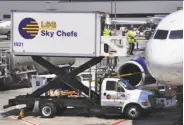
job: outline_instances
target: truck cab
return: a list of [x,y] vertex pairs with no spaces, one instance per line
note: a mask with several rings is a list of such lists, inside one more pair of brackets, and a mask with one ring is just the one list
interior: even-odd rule
[[138,118],[143,110],[145,110],[151,108],[151,104],[148,99],[149,94],[150,95],[153,95],[153,92],[141,89],[134,88],[129,82],[123,79],[115,78],[106,78],[102,81],[101,90],[101,106],[104,107],[111,107],[115,111],[114,109],[118,109],[119,111],[127,116],[132,119]]

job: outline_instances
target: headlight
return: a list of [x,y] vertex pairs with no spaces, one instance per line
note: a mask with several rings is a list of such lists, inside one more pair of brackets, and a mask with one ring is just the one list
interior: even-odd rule
[[148,104],[148,102],[142,102],[142,105],[147,106]]

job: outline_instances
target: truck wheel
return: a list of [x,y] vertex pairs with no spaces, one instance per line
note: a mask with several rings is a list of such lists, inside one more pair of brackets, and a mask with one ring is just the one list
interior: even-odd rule
[[54,104],[50,103],[45,103],[47,104],[43,104],[40,109],[42,110],[40,110],[43,117],[48,118],[54,117],[56,113],[56,106],[55,108]]
[[125,111],[126,116],[131,119],[136,119],[140,117],[141,110],[139,106],[135,105],[131,105],[127,107]]

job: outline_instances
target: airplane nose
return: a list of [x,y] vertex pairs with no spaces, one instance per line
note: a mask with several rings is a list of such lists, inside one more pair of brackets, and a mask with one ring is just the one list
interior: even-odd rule
[[[146,50],[146,61],[148,68],[149,71],[152,75],[154,77],[158,80],[161,81],[168,81],[166,82],[172,81],[177,82],[177,79],[182,76],[180,75],[184,72],[182,71],[183,67],[183,52],[181,52],[183,45],[182,45],[177,41],[171,41],[153,40],[155,41],[150,41],[147,43]],[[177,42],[178,42],[178,44],[174,43]]]
[[146,56],[148,63],[152,63],[151,64],[156,66],[160,68],[167,66],[169,67],[171,65],[183,62],[183,53],[182,49],[183,45],[182,44],[178,44],[178,45],[174,42],[176,41],[169,41],[165,42],[167,41],[157,40],[153,40],[155,41],[151,41],[147,43],[146,52]]

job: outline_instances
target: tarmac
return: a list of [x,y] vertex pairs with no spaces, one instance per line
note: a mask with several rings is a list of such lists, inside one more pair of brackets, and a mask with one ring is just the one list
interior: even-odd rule
[[7,104],[8,103],[8,99],[13,98],[18,95],[23,95],[32,92],[31,88],[24,88],[26,89],[12,90],[1,92],[0,93],[0,121],[0,125],[9,125],[13,124],[20,125],[27,125],[25,124],[32,125],[74,125],[72,124],[79,125],[176,125],[173,123],[177,122],[180,116],[180,112],[179,108],[174,107],[172,108],[165,109],[158,111],[152,113],[146,116],[144,116],[137,120],[130,120],[123,116],[104,116],[102,113],[98,112],[92,112],[92,114],[89,118],[87,111],[83,110],[69,108],[62,114],[58,114],[53,118],[43,118],[37,113],[30,113],[28,112],[22,120],[17,120],[18,115],[22,106],[17,106],[6,109],[3,109],[3,105]]
[[[32,92],[31,88],[23,88],[25,89],[12,90],[1,92],[0,93],[0,125],[31,125],[84,125],[176,125],[173,123],[177,122],[180,117],[180,108],[176,107],[165,109],[158,111],[152,112],[152,113],[137,120],[130,120],[123,116],[105,116],[101,114],[103,113],[97,112],[92,112],[92,114],[89,118],[87,111],[83,110],[68,108],[63,114],[59,114],[53,118],[42,118],[39,114],[35,113],[27,113],[25,117],[21,120],[17,120],[18,115],[22,106],[17,106],[6,109],[3,109],[3,105],[9,104],[8,103],[8,99],[14,98],[15,96],[19,95],[23,95],[27,93],[31,93]],[[133,56],[119,58],[118,66],[119,66],[126,61],[134,57],[144,55],[144,50],[147,42],[148,41],[141,37],[139,39],[138,37],[139,46],[139,50],[135,51]],[[3,37],[0,37],[0,47],[5,47],[7,48],[10,44],[10,42]],[[85,60],[78,59],[77,62],[79,63],[87,61],[87,60],[83,59]]]

